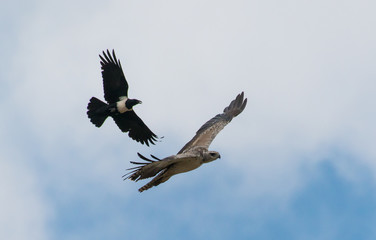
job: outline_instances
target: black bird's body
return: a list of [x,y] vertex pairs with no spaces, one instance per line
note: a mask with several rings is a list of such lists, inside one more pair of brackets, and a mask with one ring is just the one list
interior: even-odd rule
[[104,102],[95,97],[91,98],[87,107],[87,114],[90,120],[96,127],[100,127],[108,117],[112,117],[122,132],[129,132],[129,137],[143,144],[149,146],[149,142],[153,144],[157,137],[136,114],[133,110],[133,106],[142,103],[140,100],[128,98],[128,84],[123,73],[120,62],[116,57],[114,50],[111,55],[107,49],[107,54],[103,51],[103,57],[100,55],[101,60],[103,83],[104,93],[104,97],[107,103]]

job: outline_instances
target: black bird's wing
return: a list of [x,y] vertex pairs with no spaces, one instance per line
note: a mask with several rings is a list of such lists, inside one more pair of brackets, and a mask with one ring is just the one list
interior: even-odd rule
[[102,76],[103,80],[104,96],[105,99],[109,104],[114,103],[120,100],[120,97],[128,96],[128,85],[119,60],[116,57],[114,50],[112,52],[112,57],[108,49],[107,52],[103,51],[103,56],[99,55],[101,62]]
[[241,113],[244,109],[247,103],[247,99],[244,99],[244,92],[238,94],[236,98],[229,104],[229,106],[224,109],[223,113],[217,115],[208,121],[197,131],[195,136],[180,150],[178,154],[180,154],[192,148],[198,146],[203,147],[207,149],[216,136],[232,119]]
[[143,144],[145,143],[148,147],[150,143],[155,145],[154,141],[156,141],[157,137],[146,125],[137,115],[132,109],[132,111],[128,111],[122,114],[112,116],[115,122],[121,130],[121,131],[125,132],[129,132],[128,135],[134,140]]

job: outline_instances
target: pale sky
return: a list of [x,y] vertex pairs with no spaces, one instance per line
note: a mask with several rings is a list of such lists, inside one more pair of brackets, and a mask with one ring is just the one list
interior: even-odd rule
[[[0,68],[0,135],[0,205],[0,239],[11,239],[198,239],[375,239],[376,235],[376,178],[376,111],[375,107],[376,97],[376,21],[374,1],[237,1],[68,1],[63,2],[43,1],[7,1],[0,10],[1,53]],[[183,145],[191,139],[202,124],[223,110],[243,90],[248,100],[247,108],[217,135],[209,149],[220,152],[222,159],[206,164],[194,171],[172,177],[169,181],[142,193],[136,190],[148,181],[123,181],[121,177],[137,157],[137,152],[162,158],[177,153]],[[86,115],[86,106],[91,96],[103,98],[99,53],[107,49],[115,49],[129,84],[129,97],[142,100],[143,104],[135,107],[135,111],[156,134],[165,138],[150,148],[133,141],[109,119],[99,129],[92,125]]]

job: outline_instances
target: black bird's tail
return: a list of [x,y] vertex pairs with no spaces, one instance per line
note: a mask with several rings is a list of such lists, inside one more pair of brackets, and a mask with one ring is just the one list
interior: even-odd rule
[[103,126],[102,125],[108,116],[108,105],[104,102],[94,97],[93,96],[90,100],[88,105],[87,108],[88,109],[87,114],[91,122],[97,127]]

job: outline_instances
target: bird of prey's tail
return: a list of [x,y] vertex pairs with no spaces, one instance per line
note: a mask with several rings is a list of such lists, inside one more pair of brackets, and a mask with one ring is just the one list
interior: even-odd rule
[[93,96],[90,100],[88,105],[87,108],[88,109],[87,114],[91,122],[97,127],[103,126],[102,125],[108,116],[108,105],[104,102],[94,97]]

